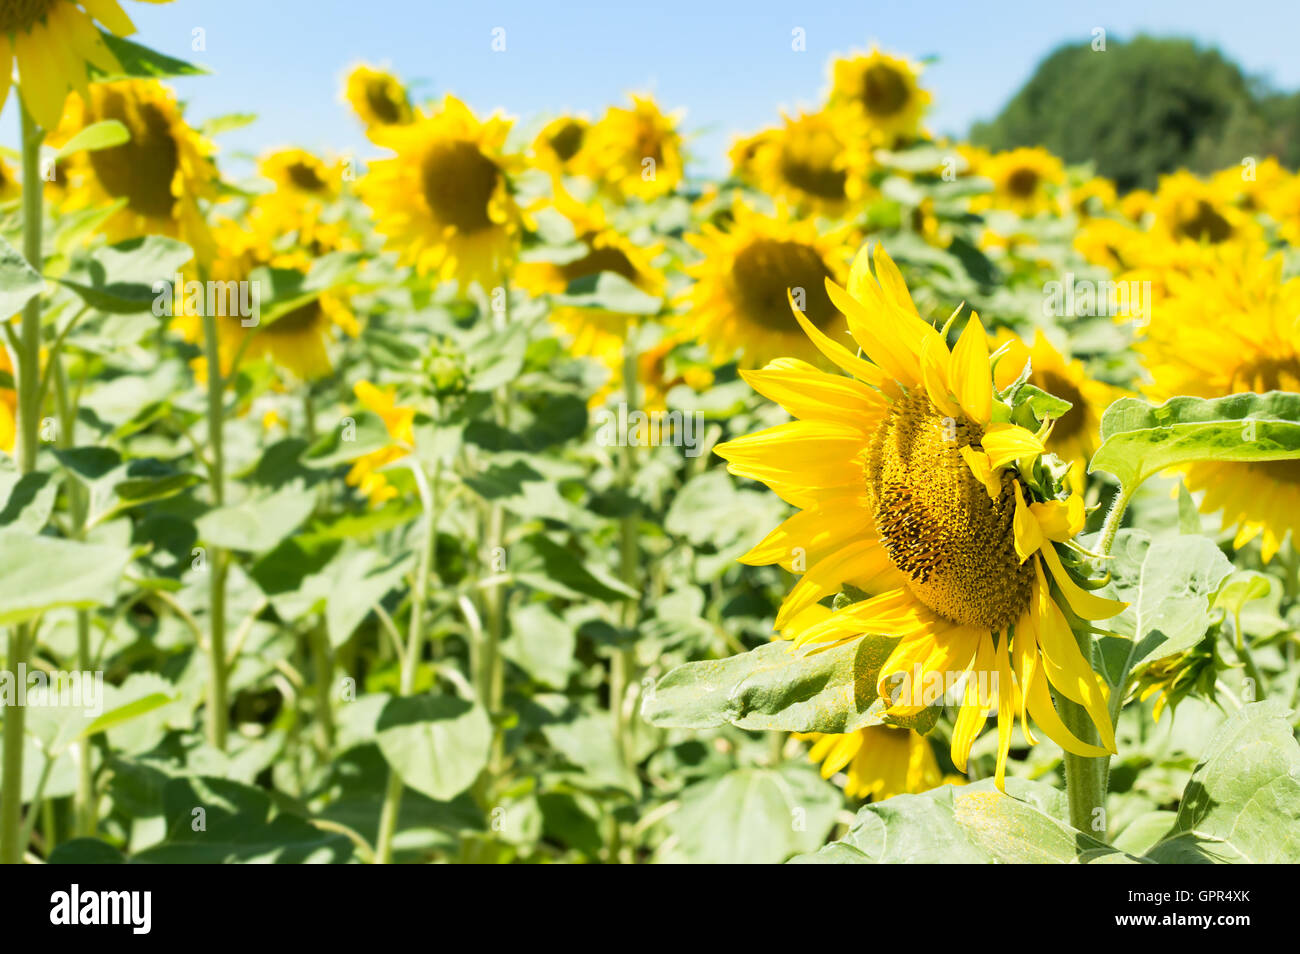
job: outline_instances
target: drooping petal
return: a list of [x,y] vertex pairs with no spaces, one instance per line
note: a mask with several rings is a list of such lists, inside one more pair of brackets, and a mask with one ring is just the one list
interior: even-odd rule
[[1044,545],[1044,537],[1038,522],[1031,510],[1026,506],[1019,482],[1015,480],[1013,484],[1015,499],[1015,509],[1013,517],[1013,544],[1022,564]]
[[989,356],[987,340],[984,329],[977,314],[972,314],[952,353],[950,365],[952,388],[967,416],[977,424],[986,425],[990,423],[992,411],[992,384],[989,366]]
[[876,538],[858,539],[821,560],[810,568],[786,596],[776,617],[775,626],[779,630],[796,614],[825,597],[839,591],[844,581],[857,576],[874,576],[892,565],[882,545]]
[[1117,614],[1127,607],[1128,603],[1106,598],[1081,588],[1072,578],[1061,562],[1053,546],[1049,545],[1043,547],[1040,551],[1050,570],[1053,579],[1062,592],[1068,604],[1076,615],[1086,620],[1097,620],[1108,619]]

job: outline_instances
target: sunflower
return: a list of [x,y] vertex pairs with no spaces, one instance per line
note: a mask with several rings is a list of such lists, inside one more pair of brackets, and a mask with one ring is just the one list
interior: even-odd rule
[[1254,212],[1267,208],[1269,197],[1277,190],[1285,187],[1286,183],[1292,179],[1292,174],[1272,156],[1256,162],[1229,167],[1214,174],[1211,178],[1211,183],[1223,200],[1248,212]]
[[367,496],[373,507],[397,496],[397,491],[382,474],[383,468],[409,454],[415,443],[413,425],[415,413],[414,408],[397,405],[394,388],[380,389],[369,381],[363,380],[354,385],[354,393],[366,409],[381,418],[392,443],[382,448],[362,455],[355,460],[345,479],[348,485],[357,487],[361,493]]
[[1009,332],[1000,333],[995,342],[1008,348],[996,367],[994,378],[996,387],[1003,391],[1013,384],[1028,362],[1031,369],[1027,383],[1071,403],[1072,408],[1056,421],[1046,443],[1047,449],[1073,464],[1084,467],[1097,447],[1101,417],[1107,407],[1123,395],[1120,390],[1090,377],[1081,361],[1069,359],[1056,348],[1041,330],[1036,329],[1031,347]]
[[[1147,395],[1158,402],[1179,394],[1210,398],[1241,392],[1300,391],[1300,276],[1282,280],[1283,257],[1262,258],[1251,246],[1226,247],[1194,273],[1169,275],[1168,292],[1138,348],[1152,380]],[[1237,528],[1234,546],[1241,547],[1260,536],[1262,558],[1266,563],[1276,554],[1288,532],[1300,532],[1300,461],[1274,461],[1245,463],[1207,462],[1188,465],[1184,475],[1189,490],[1204,493],[1199,509],[1204,513],[1222,512],[1223,526]]]
[[755,167],[755,160],[766,143],[779,134],[779,130],[765,129],[753,135],[736,140],[729,151],[728,156],[732,164],[732,176],[744,184],[757,187],[758,183]]
[[846,773],[844,791],[850,798],[882,800],[899,794],[924,792],[936,787],[944,781],[932,747],[924,736],[912,729],[883,725],[865,727],[848,734],[795,733],[795,737],[812,743],[808,754],[811,761],[821,763],[821,776],[827,780],[843,769]]
[[920,130],[920,121],[931,99],[930,94],[918,86],[920,67],[904,59],[888,55],[873,47],[870,52],[836,60],[832,63],[832,86],[828,102],[833,106],[846,106],[857,111],[867,121],[870,134],[874,142],[887,146],[915,138]]
[[[49,131],[59,127],[67,94],[75,89],[85,99],[88,95],[88,66],[93,66],[105,73],[120,73],[121,67],[96,26],[96,20],[115,35],[124,36],[134,33],[135,28],[116,0],[5,0],[0,7],[0,109],[7,100],[15,59],[18,65],[20,88],[24,105],[37,124]],[[154,3],[165,3],[171,0],[145,0]]]
[[405,125],[414,121],[415,117],[406,89],[394,75],[382,69],[377,69],[365,64],[359,64],[350,71],[344,82],[343,101],[351,106],[366,128],[368,134],[386,127]]
[[[17,415],[17,393],[12,387],[0,388],[0,449],[12,453],[15,443]],[[14,378],[14,371],[8,348],[0,347],[0,372],[6,373],[12,382]]]
[[[870,595],[797,634],[794,647],[838,644],[872,633],[898,640],[878,675],[887,717],[907,717],[924,711],[920,699],[894,690],[913,673],[969,677],[951,741],[952,762],[964,772],[971,745],[990,709],[977,684],[995,673],[998,741],[996,780],[1001,788],[1017,713],[1032,744],[1029,718],[1068,752],[1094,758],[1116,750],[1103,687],[1080,648],[1059,600],[1086,621],[1109,618],[1125,606],[1081,588],[1058,552],[1084,525],[1081,497],[1048,495],[1041,473],[1051,468],[1038,435],[999,419],[1006,406],[995,407],[987,337],[973,313],[951,353],[943,336],[920,317],[897,267],[878,245],[873,278],[866,248],[853,263],[847,290],[828,279],[827,292],[868,361],[829,337],[795,308],[796,319],[823,354],[851,377],[824,373],[797,359],[783,358],[742,375],[756,390],[785,407],[797,420],[728,442],[717,449],[732,473],[760,480],[800,510],[740,559],[745,563],[791,566],[799,554],[808,569],[783,602],[775,624],[778,630],[803,610],[849,584]],[[1054,706],[1050,690],[1081,705],[1095,724],[1104,748],[1079,740],[1065,727]]]
[[[609,226],[602,206],[596,201],[582,204],[557,184],[553,206],[569,222],[574,234],[574,254],[565,261],[525,262],[516,269],[515,281],[532,295],[559,295],[565,293],[571,283],[607,272],[618,275],[649,296],[663,298],[666,286],[665,275],[653,262],[663,251],[663,245],[640,247]],[[571,337],[570,350],[574,355],[592,357],[602,362],[612,373],[616,382],[621,380],[624,343],[636,316],[599,309],[560,305],[552,309],[550,319]]]
[[440,110],[409,125],[386,127],[374,133],[374,141],[395,151],[397,157],[374,162],[357,187],[362,198],[376,214],[376,229],[388,238],[387,244],[420,273],[466,284],[477,281],[488,289],[499,284],[514,258],[522,215],[512,196],[509,175],[520,168],[520,157],[502,152],[512,121],[496,115],[481,123],[464,103],[448,94]]
[[1113,182],[1101,176],[1094,176],[1070,189],[1069,194],[1071,208],[1079,219],[1085,219],[1111,212],[1115,208],[1117,201],[1117,193]]
[[587,131],[582,152],[574,166],[574,171],[599,183],[618,199],[634,198],[649,201],[671,193],[682,179],[684,171],[681,136],[677,128],[680,116],[673,114],[664,114],[652,97],[633,95],[631,108],[610,107],[602,118]]
[[532,146],[532,154],[538,167],[550,172],[563,174],[569,170],[582,149],[591,126],[587,119],[580,116],[566,116],[549,121],[534,140]]
[[277,187],[274,195],[295,204],[306,202],[328,202],[338,197],[343,176],[343,168],[340,162],[328,163],[317,156],[302,149],[292,148],[275,151],[263,156],[259,162],[259,172]]
[[972,208],[1004,208],[1023,216],[1031,216],[1054,209],[1054,188],[1064,182],[1064,169],[1061,160],[1044,149],[1023,147],[987,156],[977,169],[978,174],[992,180],[994,187],[992,194],[978,197],[972,204]]
[[1300,247],[1300,175],[1288,175],[1285,179],[1279,182],[1261,197],[1265,210],[1276,223],[1279,237],[1293,246]]
[[173,91],[153,80],[127,80],[93,85],[88,96],[68,110],[55,141],[63,141],[93,123],[111,119],[124,123],[132,137],[119,146],[77,154],[69,160],[68,176],[70,184],[67,209],[89,208],[122,203],[98,228],[113,242],[150,234],[160,234],[178,238],[193,246],[201,259],[208,259],[214,250],[197,200],[217,197],[218,173],[211,156],[214,148],[184,121]]
[[1182,170],[1161,178],[1150,208],[1154,215],[1153,230],[1174,241],[1202,245],[1215,245],[1254,237],[1257,231],[1251,218],[1223,194],[1223,190],[1203,181],[1190,172]]
[[[228,376],[244,361],[266,360],[303,381],[319,380],[334,370],[327,347],[340,331],[355,338],[361,330],[348,302],[349,290],[345,285],[314,290],[268,314],[263,306],[257,324],[244,325],[245,315],[220,315],[217,325],[223,376]],[[304,232],[297,231],[300,224],[284,206],[256,203],[240,225],[224,219],[214,231],[218,252],[208,270],[213,282],[256,282],[255,270],[264,266],[281,272],[281,281],[288,281],[288,272],[296,272],[305,280],[316,257],[349,248],[351,242],[339,231],[327,231],[305,219],[300,225],[310,231],[311,246],[305,248]],[[184,338],[193,343],[201,342],[202,328],[199,312],[188,301],[180,300],[176,325]],[[207,376],[202,359],[194,366],[201,380]]]
[[801,113],[795,117],[785,116],[783,126],[773,130],[754,148],[751,164],[754,179],[761,190],[801,211],[837,218],[844,216],[861,203],[867,191],[866,172],[870,163],[869,145],[862,122],[848,110],[827,110],[815,113]]
[[704,223],[699,234],[687,238],[704,256],[686,272],[696,279],[688,293],[689,308],[679,322],[706,344],[719,364],[730,360],[742,351],[742,367],[757,367],[778,356],[793,354],[820,364],[821,356],[797,324],[788,304],[792,293],[814,326],[835,340],[843,340],[848,327],[825,291],[827,279],[842,281],[846,270],[843,230],[820,235],[814,221],[793,219],[783,208],[770,217],[754,211],[738,200],[732,206],[732,219],[726,229]]
[[12,167],[0,158],[0,202],[7,202],[18,198],[22,195],[21,184],[16,176]]

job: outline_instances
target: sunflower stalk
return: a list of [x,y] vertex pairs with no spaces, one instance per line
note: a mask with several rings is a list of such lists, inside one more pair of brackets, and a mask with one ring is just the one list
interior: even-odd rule
[[[39,437],[40,393],[41,297],[38,293],[24,305],[18,353],[15,358],[18,422],[18,461],[20,475],[35,471]],[[25,713],[22,706],[11,706],[5,714],[3,737],[3,762],[0,774],[0,863],[14,864],[22,862],[25,844],[22,834],[22,807]],[[42,242],[43,182],[39,167],[40,148],[44,135],[24,107],[21,111],[22,160],[23,253],[28,264],[40,274],[43,270]],[[7,663],[14,673],[26,663],[34,642],[31,623],[22,623],[12,628],[9,637]]]
[[[210,576],[209,609],[209,676],[207,714],[207,732],[209,744],[221,751],[226,749],[229,720],[228,669],[225,644],[227,559],[224,550],[213,546],[207,556]],[[216,316],[203,307],[202,315],[207,381],[207,422],[211,461],[210,482],[213,506],[219,509],[225,502],[224,433],[224,381]],[[206,269],[200,265],[201,277],[206,280]]]
[[[92,746],[88,737],[76,743],[78,777],[74,800],[74,830],[77,836],[93,837],[97,828],[97,810],[93,779]],[[67,449],[74,446],[77,405],[69,391],[61,354],[53,354],[51,358],[51,366],[47,372],[47,379],[53,378],[55,404],[58,415],[57,443],[60,448]],[[88,505],[85,488],[76,479],[68,481],[69,510],[74,537],[84,539]],[[77,664],[80,671],[89,672],[94,668],[90,643],[90,618],[88,610],[76,610]]]
[[[630,715],[627,704],[629,688],[636,680],[636,661],[633,640],[639,620],[640,598],[631,597],[623,602],[621,622],[625,637],[630,644],[615,650],[611,663],[609,703],[613,720],[614,737],[620,758],[630,771],[634,764],[635,746]],[[622,582],[639,593],[641,589],[639,568],[638,537],[640,515],[635,500],[635,483],[638,461],[637,449],[633,441],[626,441],[620,461],[620,484],[626,496],[626,511],[620,520],[620,571]],[[638,359],[639,327],[630,322],[624,339],[623,364],[624,397],[629,420],[640,404]],[[611,822],[610,860],[619,861],[622,849],[621,826],[615,817]]]
[[[414,583],[406,647],[401,658],[399,674],[399,694],[406,697],[413,694],[425,640],[424,614],[429,582],[436,564],[437,528],[441,469],[436,470],[431,481],[420,463],[412,463],[411,469],[419,489],[424,519],[423,543]],[[390,767],[379,823],[379,829],[373,860],[376,864],[392,864],[394,841],[404,788],[400,775]]]

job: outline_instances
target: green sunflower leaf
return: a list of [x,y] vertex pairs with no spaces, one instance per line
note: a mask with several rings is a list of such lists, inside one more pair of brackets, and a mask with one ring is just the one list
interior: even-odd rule
[[426,694],[418,696],[390,698],[383,708],[376,725],[378,743],[385,759],[405,784],[436,800],[448,800],[468,788],[487,764],[492,731],[488,717],[482,706],[448,695]]
[[1148,478],[1166,468],[1201,461],[1258,462],[1300,458],[1300,394],[1272,390],[1264,394],[1242,393],[1215,399],[1175,397],[1158,406],[1133,398],[1123,398],[1108,407],[1101,421],[1101,443],[1089,466],[1089,472],[1105,471],[1117,476],[1127,494]]
[[209,71],[200,66],[172,57],[118,36],[102,29],[99,34],[122,68],[115,72],[106,72],[90,64],[89,71],[94,81],[101,82],[127,78],[153,78],[157,79],[181,76],[206,75]]
[[126,126],[118,120],[110,119],[93,123],[78,132],[54,154],[54,158],[61,159],[81,151],[95,151],[123,144],[130,140],[130,133]]
[[26,260],[21,253],[4,240],[0,238],[0,314],[7,318],[21,310],[26,303],[43,290],[44,282],[40,275]]
[[129,550],[113,546],[83,543],[47,536],[34,536],[15,529],[0,530],[0,625],[9,625],[27,620],[58,607],[91,608],[111,603],[131,554]]
[[705,729],[731,724],[744,729],[836,733],[845,733],[888,721],[927,733],[937,719],[940,705],[928,706],[920,717],[907,720],[885,720],[884,703],[877,694],[877,676],[897,641],[883,636],[865,636],[835,647],[811,652],[794,650],[789,642],[772,642],[749,652],[722,659],[686,663],[665,674],[645,701],[642,713],[645,720],[662,727]]
[[1227,720],[1212,739],[1202,759],[1194,771],[1181,800],[1177,818],[1168,834],[1148,854],[1147,859],[1162,863],[1245,863],[1300,864],[1300,745],[1296,741],[1286,707],[1275,699],[1246,705]]
[[1064,794],[1043,783],[1009,777],[1006,795],[998,791],[990,778],[965,786],[946,785],[922,794],[905,794],[864,806],[846,836],[814,853],[793,858],[794,863],[1002,863],[1025,864],[1060,863],[1135,863],[1139,860],[1072,828],[1065,820]]
[[1117,535],[1111,568],[1114,579],[1110,596],[1129,602],[1127,609],[1105,625],[1127,638],[1102,637],[1101,647],[1108,680],[1113,687],[1138,667],[1190,649],[1200,642],[1210,626],[1211,601],[1234,568],[1212,540],[1198,535],[1180,535],[1153,540],[1144,530],[1124,530]]
[[821,779],[811,765],[787,764],[777,768],[742,768],[689,786],[681,793],[681,807],[667,822],[688,862],[711,864],[776,864],[799,852],[810,852],[823,843],[842,804],[842,796],[832,785]]

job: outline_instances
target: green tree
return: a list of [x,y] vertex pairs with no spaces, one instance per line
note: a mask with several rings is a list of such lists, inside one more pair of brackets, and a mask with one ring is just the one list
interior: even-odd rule
[[991,122],[976,124],[971,133],[972,142],[995,149],[1042,145],[1071,162],[1094,161],[1098,172],[1113,179],[1122,191],[1155,185],[1158,175],[1184,166],[1203,173],[1235,163],[1245,156],[1277,155],[1284,162],[1295,165],[1295,133],[1300,126],[1300,97],[1273,94],[1214,49],[1206,49],[1187,39],[1139,36],[1129,41],[1110,40],[1103,52],[1086,44],[1061,46],[1046,57],[1029,80]]

